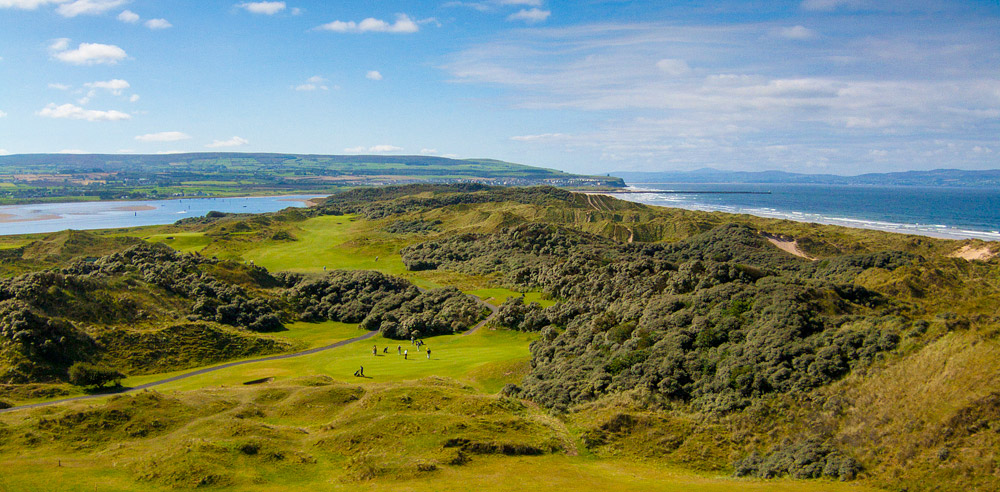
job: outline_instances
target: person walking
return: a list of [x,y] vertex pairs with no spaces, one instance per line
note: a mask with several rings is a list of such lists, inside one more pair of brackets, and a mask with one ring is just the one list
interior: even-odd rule
[[402,355],[402,352],[401,345],[397,345],[397,353],[398,355]]
[[372,352],[373,356],[377,356],[377,345],[375,346],[373,346]]
[[431,357],[431,351],[428,347],[426,350],[427,359],[430,359]]
[[404,360],[407,360],[408,358],[408,350],[405,350],[403,354],[404,356]]

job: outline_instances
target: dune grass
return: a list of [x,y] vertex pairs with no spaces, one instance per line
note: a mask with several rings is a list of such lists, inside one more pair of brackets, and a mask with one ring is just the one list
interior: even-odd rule
[[206,235],[202,232],[177,232],[175,233],[161,233],[143,237],[146,241],[157,243],[163,243],[179,251],[186,252],[200,251],[212,242],[212,238]]

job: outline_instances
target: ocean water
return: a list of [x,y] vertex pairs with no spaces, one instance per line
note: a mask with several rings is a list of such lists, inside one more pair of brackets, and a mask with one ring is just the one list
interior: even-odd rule
[[706,211],[718,211],[792,220],[957,239],[974,238],[986,240],[1000,240],[1000,189],[850,186],[782,184],[692,184],[670,183],[632,183],[630,188],[639,190],[702,191],[737,191],[770,192],[770,194],[629,194],[614,195],[623,199],[654,205]]
[[291,207],[305,207],[305,201],[317,195],[295,195],[290,196],[224,198],[191,198],[163,200],[83,202],[0,206],[0,235],[55,232],[67,229],[84,230],[169,224],[185,218],[203,216],[212,211],[235,213],[259,213],[272,212]]

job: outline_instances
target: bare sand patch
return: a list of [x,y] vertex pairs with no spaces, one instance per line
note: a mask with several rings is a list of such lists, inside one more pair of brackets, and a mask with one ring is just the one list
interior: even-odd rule
[[801,257],[813,261],[817,259],[812,257],[799,249],[796,240],[788,240],[771,237],[767,237],[768,241],[780,249],[793,255]]
[[51,214],[41,215],[28,218],[20,218],[18,216],[11,214],[0,214],[0,223],[7,223],[28,222],[59,219],[63,217],[61,215]]
[[137,205],[133,206],[124,206],[118,207],[111,209],[114,211],[147,211],[154,210],[157,208],[152,206],[146,205]]
[[968,244],[958,250],[948,255],[949,257],[962,258],[969,261],[976,260],[985,261],[995,257],[997,253],[992,252],[988,246],[976,246]]

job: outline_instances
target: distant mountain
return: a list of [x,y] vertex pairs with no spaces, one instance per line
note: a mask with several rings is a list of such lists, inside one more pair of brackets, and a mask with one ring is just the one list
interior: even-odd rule
[[742,171],[726,171],[708,168],[683,172],[614,172],[610,175],[623,178],[627,183],[719,183],[774,184],[820,184],[843,185],[904,186],[984,187],[993,187],[1000,186],[1000,169],[977,171],[947,169],[885,173],[872,173],[853,176],[844,176],[829,174],[806,174],[777,171],[748,172]]

